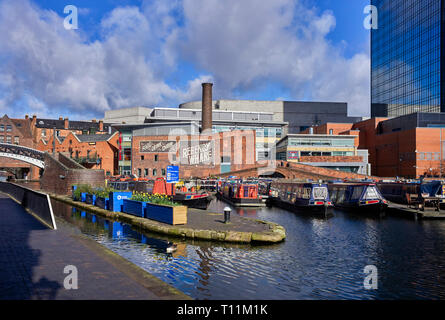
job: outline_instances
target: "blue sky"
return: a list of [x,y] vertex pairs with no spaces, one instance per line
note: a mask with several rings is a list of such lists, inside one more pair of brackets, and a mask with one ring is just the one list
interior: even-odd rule
[[[24,117],[25,113],[56,117],[65,116],[76,119],[102,117],[105,110],[138,105],[174,107],[183,102],[200,99],[200,82],[214,81],[214,99],[225,99],[335,101],[348,101],[350,115],[368,116],[369,112],[369,31],[363,27],[363,9],[370,1],[354,0],[206,0],[119,0],[71,0],[67,2],[56,0],[0,0],[0,42],[6,44],[0,46],[0,110],[15,117]],[[63,30],[64,8],[68,3],[79,8],[79,30]]]

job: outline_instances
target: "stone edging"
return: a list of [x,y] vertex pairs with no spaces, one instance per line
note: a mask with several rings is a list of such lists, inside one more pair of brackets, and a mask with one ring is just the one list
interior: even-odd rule
[[81,202],[72,200],[70,197],[52,194],[49,194],[51,198],[90,212],[95,213],[108,218],[129,224],[133,226],[138,227],[145,231],[159,233],[171,236],[200,240],[229,242],[236,243],[249,243],[253,242],[258,243],[269,244],[281,242],[285,239],[286,235],[284,227],[275,223],[266,221],[241,217],[248,220],[253,220],[260,223],[266,224],[270,227],[268,231],[258,232],[221,231],[213,230],[203,230],[187,228],[170,225],[147,219],[134,216],[121,212],[114,212],[102,209],[98,207]]

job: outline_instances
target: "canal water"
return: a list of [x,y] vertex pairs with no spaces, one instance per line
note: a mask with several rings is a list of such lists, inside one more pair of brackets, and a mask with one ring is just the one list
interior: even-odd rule
[[[196,299],[411,299],[445,299],[445,221],[417,221],[400,218],[388,217],[381,219],[367,218],[334,210],[334,217],[327,220],[301,215],[277,208],[233,209],[232,214],[272,221],[284,226],[288,236],[283,243],[265,246],[251,245],[242,245],[180,240],[155,234],[143,234],[127,225],[107,220],[53,200],[53,208],[59,222],[66,223],[157,277]],[[377,269],[378,286],[376,290],[364,289],[365,274],[363,269],[368,265],[374,265]],[[209,208],[215,212],[222,212],[226,204],[215,199]],[[170,242],[176,243],[177,249],[174,253],[167,252]]]

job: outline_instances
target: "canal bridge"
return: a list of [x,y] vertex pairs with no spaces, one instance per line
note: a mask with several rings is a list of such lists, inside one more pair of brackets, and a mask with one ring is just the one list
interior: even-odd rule
[[217,175],[217,176],[222,177],[235,176],[243,178],[254,177],[272,177],[290,179],[302,179],[323,180],[346,179],[371,179],[375,177],[349,172],[344,172],[342,171],[307,165],[298,163],[278,160],[274,161],[267,161],[259,162],[247,168],[233,171]]
[[5,143],[0,143],[0,157],[4,157],[25,162],[33,165],[43,169],[45,168],[45,163],[44,158],[45,160],[44,152],[34,149],[18,145],[11,144]]

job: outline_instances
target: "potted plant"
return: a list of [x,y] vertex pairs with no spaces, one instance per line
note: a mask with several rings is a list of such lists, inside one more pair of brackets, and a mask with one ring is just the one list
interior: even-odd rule
[[72,188],[72,192],[73,200],[85,202],[86,200],[86,195],[92,191],[92,187],[86,184],[81,184],[79,185],[73,185]]
[[94,190],[94,193],[96,197],[95,205],[103,209],[108,210],[109,210],[109,195],[110,193],[116,191],[112,188],[108,187],[104,188],[101,188]]
[[186,224],[187,222],[187,206],[182,205],[173,201],[171,197],[166,195],[158,194],[152,194],[154,195],[149,195],[146,203],[145,216],[146,218],[157,221],[173,225]]
[[130,199],[124,199],[123,202],[123,206],[122,211],[126,213],[134,215],[140,217],[144,217],[144,210],[146,205],[145,198],[145,194],[136,192],[134,193],[133,193]]

